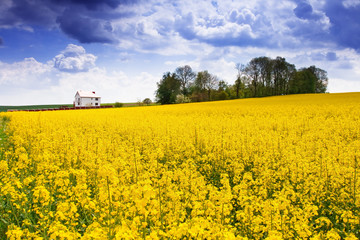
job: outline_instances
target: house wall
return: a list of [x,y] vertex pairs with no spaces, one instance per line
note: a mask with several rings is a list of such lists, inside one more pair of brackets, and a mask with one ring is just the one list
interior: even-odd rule
[[81,99],[78,94],[77,96],[76,94],[75,99],[75,104],[76,108],[77,106],[81,106]]
[[88,97],[80,97],[80,95],[76,94],[75,99],[75,107],[92,106],[100,106],[101,104],[101,99],[99,96],[98,98],[92,97],[94,98]]
[[100,106],[101,102],[101,98],[97,98],[99,100],[96,100],[96,98],[90,98],[86,97],[87,98],[79,98],[80,100],[80,105],[78,105],[79,101],[77,99],[75,105],[76,106]]

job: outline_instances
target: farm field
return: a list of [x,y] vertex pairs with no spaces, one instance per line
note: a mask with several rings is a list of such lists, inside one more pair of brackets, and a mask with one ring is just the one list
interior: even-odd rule
[[0,145],[0,239],[229,239],[360,239],[360,183],[359,179],[360,139],[360,93],[318,94],[285,96],[251,99],[145,107],[47,112],[22,112],[0,113],[0,119],[10,119],[2,129],[8,134],[7,144]]
[[[73,107],[73,104],[57,104],[53,105],[33,105],[13,106],[0,106],[0,112],[6,112],[9,110],[17,111],[30,110],[49,109],[57,109],[65,107],[69,107],[69,108]],[[123,103],[123,107],[132,107],[139,106],[139,103],[134,103],[136,102],[132,103]],[[116,104],[114,103],[102,103],[101,106],[113,106]],[[156,103],[152,103],[151,105],[156,105]]]
[[9,110],[19,110],[17,111],[25,110],[42,109],[55,108],[59,108],[63,106],[71,107],[74,105],[70,104],[66,104],[64,105],[58,104],[56,105],[33,105],[15,106],[0,106],[0,112],[5,112]]

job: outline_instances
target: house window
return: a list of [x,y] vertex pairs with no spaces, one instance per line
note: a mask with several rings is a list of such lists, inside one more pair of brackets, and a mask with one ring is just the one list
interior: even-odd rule
[[96,101],[98,101],[98,98],[95,98]]
[[98,106],[98,103],[95,103],[95,106]]
[[90,99],[93,100],[93,98]]

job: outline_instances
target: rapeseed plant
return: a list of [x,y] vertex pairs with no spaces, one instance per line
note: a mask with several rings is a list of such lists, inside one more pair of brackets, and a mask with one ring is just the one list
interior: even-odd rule
[[360,93],[330,94],[299,95],[165,106],[74,111],[1,113],[0,117],[7,117],[8,144],[0,147],[0,238],[19,239],[358,239],[360,235],[359,151],[360,147]]

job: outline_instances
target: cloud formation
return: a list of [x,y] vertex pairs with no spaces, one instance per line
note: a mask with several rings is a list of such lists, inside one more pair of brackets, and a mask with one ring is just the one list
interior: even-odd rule
[[103,43],[110,43],[115,42],[115,38],[112,35],[112,27],[110,22],[106,20],[94,18],[84,15],[79,14],[75,15],[70,10],[66,10],[62,15],[57,18],[57,21],[61,30],[66,34],[72,38],[77,39],[81,43],[90,43],[94,42]]
[[69,44],[62,52],[53,59],[54,65],[54,67],[60,70],[60,71],[69,72],[83,72],[87,71],[92,68],[95,67],[96,56],[92,54],[86,53],[85,49],[82,46],[78,46],[73,44]]
[[324,46],[330,43],[359,50],[360,44],[360,5],[358,0],[321,1],[303,0],[285,0],[280,3],[274,0],[245,2],[225,0],[221,1],[175,1],[165,0],[160,3],[154,0],[150,1],[134,0],[66,0],[62,1],[54,0],[5,0],[0,9],[0,27],[7,28],[15,27],[30,30],[35,26],[42,26],[50,29],[57,28],[70,37],[77,40],[81,43],[109,43],[124,47],[136,48],[138,50],[152,50],[161,48],[172,43],[176,44],[180,39],[192,42],[196,41],[219,47],[225,46],[280,47],[287,47],[292,48],[306,44],[320,46]]
[[333,38],[335,42],[339,44],[340,46],[352,48],[360,51],[360,6],[359,1],[353,1],[348,0],[346,1],[327,1],[325,5],[325,14],[329,17],[331,25],[330,31]]
[[52,68],[50,64],[38,62],[35,58],[26,58],[22,61],[16,62],[11,64],[5,63],[0,61],[0,85],[5,86],[10,86],[30,88],[35,88],[41,86],[43,87],[53,83],[52,82],[50,75]]
[[[329,77],[349,79],[353,82],[360,78],[360,71],[357,67],[360,61],[360,0],[286,0],[282,1],[270,0],[239,1],[227,0],[198,1],[184,0],[37,0],[1,0],[0,9],[0,50],[6,54],[1,55],[0,65],[0,95],[6,92],[4,86],[11,86],[14,91],[22,86],[26,89],[30,88],[67,89],[66,84],[73,87],[98,88],[105,90],[107,85],[113,85],[124,90],[146,77],[149,89],[156,87],[156,82],[164,71],[168,71],[181,65],[189,64],[196,70],[200,71],[206,69],[231,83],[237,74],[232,65],[238,62],[245,63],[254,57],[263,56],[275,57],[282,56],[299,67],[307,67],[312,64],[329,71]],[[139,66],[145,67],[150,73],[138,74]],[[87,44],[101,43],[81,46],[70,44],[64,49],[66,44],[76,42]],[[97,55],[86,52],[85,48],[94,50]],[[149,95],[143,97],[153,97],[154,88]],[[113,73],[110,69],[118,71],[120,67],[123,71]],[[140,83],[134,88],[140,88]],[[120,93],[126,95],[126,90]],[[91,85],[87,80],[92,79]],[[31,38],[31,42],[25,40]]]
[[113,42],[114,39],[111,35],[111,26],[110,21],[121,18],[121,15],[116,8],[122,8],[124,12],[127,5],[131,6],[137,1],[107,0],[93,0],[89,1],[81,0],[66,0],[62,1],[54,0],[2,0],[6,2],[0,8],[0,28],[10,28],[15,27],[32,31],[34,27],[38,26],[50,29],[59,28],[70,37],[75,39],[82,43],[90,43],[94,42],[107,43]]
[[81,46],[69,44],[61,53],[45,63],[40,62],[33,58],[26,58],[21,61],[10,63],[0,62],[0,105],[16,105],[45,104],[67,104],[72,103],[75,92],[80,89],[87,90],[96,90],[103,98],[103,102],[107,102],[124,101],[129,102],[148,97],[152,98],[156,87],[156,81],[160,78],[146,72],[142,72],[132,76],[130,76],[121,71],[111,71],[95,66],[96,55],[86,53],[85,49]]
[[305,0],[304,0],[297,2],[297,6],[294,10],[295,15],[299,18],[303,19],[314,20],[319,20],[321,17],[321,15],[314,12],[312,7],[310,3]]

